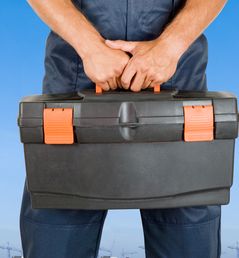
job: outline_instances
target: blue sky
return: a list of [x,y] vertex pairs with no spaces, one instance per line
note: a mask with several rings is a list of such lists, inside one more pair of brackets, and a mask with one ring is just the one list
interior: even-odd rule
[[[18,227],[18,218],[25,173],[24,168],[23,149],[19,141],[18,129],[16,123],[19,99],[26,95],[37,94],[41,92],[41,84],[44,71],[43,69],[44,47],[48,29],[33,12],[25,1],[13,0],[2,0],[0,10],[0,47],[1,51],[0,68],[1,87],[0,116],[1,120],[0,133],[1,137],[0,154],[0,169],[1,173],[0,186],[0,201],[1,205],[0,220],[0,245],[9,240],[14,246],[20,247],[20,241]],[[209,90],[231,91],[239,96],[239,6],[239,1],[231,0],[219,17],[206,32],[209,42],[209,63],[207,71]],[[135,257],[144,258],[143,251],[137,247],[143,244],[143,238],[139,213],[134,211],[118,211],[110,212],[106,221],[102,241],[102,245],[106,248],[112,248],[118,254],[122,249],[139,252]],[[228,249],[227,245],[232,244],[239,239],[239,168],[238,164],[239,156],[237,145],[235,164],[235,170],[234,185],[232,189],[230,205],[223,208],[222,232],[223,249],[226,253],[221,257],[230,258],[236,257],[235,252]],[[0,251],[0,258],[6,258],[5,252]]]

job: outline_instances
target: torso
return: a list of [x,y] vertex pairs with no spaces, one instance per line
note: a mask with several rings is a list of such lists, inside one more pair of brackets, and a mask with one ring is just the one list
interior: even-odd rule
[[[184,0],[97,0],[72,0],[76,7],[84,13],[84,14],[98,30],[104,38],[113,39],[121,39],[131,41],[140,41],[151,40],[159,37],[163,30],[185,2]],[[73,49],[63,40],[53,33],[51,33],[48,39],[46,58],[46,74],[43,87],[44,93],[55,93],[73,91],[93,87],[93,83],[88,79],[84,72],[81,60]],[[204,36],[201,36],[190,48],[181,59],[178,69],[174,77],[163,86],[168,87],[176,87],[180,89],[199,90],[206,90],[205,70],[207,61],[207,42]],[[59,63],[57,55],[65,61]],[[56,73],[53,76],[54,69]]]

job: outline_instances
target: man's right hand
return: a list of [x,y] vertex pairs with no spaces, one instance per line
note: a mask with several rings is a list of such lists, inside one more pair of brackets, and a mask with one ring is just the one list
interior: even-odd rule
[[106,46],[104,42],[100,42],[95,44],[87,54],[82,57],[83,64],[85,73],[93,82],[99,86],[105,91],[111,90],[115,90],[116,88],[121,87],[120,82],[120,78],[130,58],[124,51],[111,49],[110,47]]

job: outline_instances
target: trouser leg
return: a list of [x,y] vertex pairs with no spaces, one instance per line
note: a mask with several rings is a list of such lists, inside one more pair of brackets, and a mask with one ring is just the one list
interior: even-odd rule
[[174,209],[141,210],[142,224],[143,224],[145,240],[146,258],[219,258],[221,250],[220,235],[221,207],[219,206],[204,206],[202,207],[180,208]]
[[38,209],[32,209],[31,206],[29,193],[25,186],[20,219],[20,224],[22,243],[24,255],[24,258],[97,258],[102,230],[107,211],[70,210]]

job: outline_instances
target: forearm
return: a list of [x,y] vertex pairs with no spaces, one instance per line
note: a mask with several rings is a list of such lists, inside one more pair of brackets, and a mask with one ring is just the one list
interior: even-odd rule
[[169,43],[177,54],[181,56],[188,48],[203,32],[208,26],[217,16],[223,8],[227,1],[228,0],[187,0],[185,5],[179,13],[169,25],[157,40],[162,43],[163,42]]
[[29,3],[42,20],[54,31],[75,48],[78,53],[83,58],[91,48],[92,50],[92,45],[99,41],[105,41],[89,21],[85,17],[73,4],[70,0],[28,0]]

